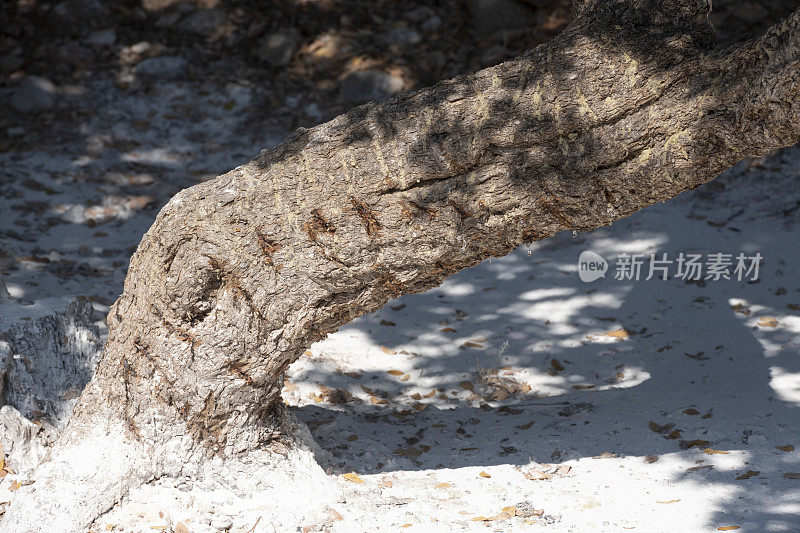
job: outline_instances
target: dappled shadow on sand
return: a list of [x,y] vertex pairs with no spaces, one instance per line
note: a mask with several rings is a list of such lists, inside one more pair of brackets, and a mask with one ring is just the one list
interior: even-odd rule
[[[798,442],[797,410],[800,367],[797,318],[783,316],[800,298],[794,283],[797,267],[790,249],[798,245],[790,231],[771,237],[760,229],[749,229],[743,218],[720,225],[731,214],[722,209],[706,214],[711,221],[701,220],[683,198],[666,206],[648,209],[608,229],[573,237],[565,233],[499,260],[457,274],[438,289],[392,301],[385,309],[356,321],[317,346],[320,361],[350,348],[389,347],[397,358],[408,352],[413,369],[406,383],[366,357],[358,379],[314,361],[289,377],[294,381],[314,383],[351,392],[353,397],[293,408],[298,417],[308,423],[320,444],[333,453],[339,472],[356,471],[366,473],[573,461],[617,454],[622,460],[660,454],[675,465],[666,471],[650,464],[652,482],[674,484],[677,499],[683,487],[700,487],[716,505],[704,511],[708,525],[745,524],[764,530],[790,530],[798,526],[796,481],[782,477],[784,473],[800,471],[800,460],[774,447]],[[757,282],[656,280],[631,282],[613,280],[613,262],[607,277],[588,285],[580,281],[575,271],[578,254],[588,248],[612,260],[621,253],[715,253],[760,252],[765,259]],[[493,368],[499,376],[528,383],[532,389],[495,402],[480,378]],[[428,407],[414,411],[412,393],[436,388],[436,395],[418,400]],[[362,391],[363,384],[389,403],[375,406]],[[779,327],[757,325],[763,315],[776,315]],[[604,499],[625,498],[623,493],[596,487]],[[630,332],[623,340],[602,333],[620,329]],[[731,453],[708,455],[702,448],[723,450]],[[747,479],[735,479],[748,470],[760,472]],[[463,382],[473,383],[476,395],[463,389]],[[554,371],[553,358],[564,370]],[[477,347],[463,344],[477,339]]]

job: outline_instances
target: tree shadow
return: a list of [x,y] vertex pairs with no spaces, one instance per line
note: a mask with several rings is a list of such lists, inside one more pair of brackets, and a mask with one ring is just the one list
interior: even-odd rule
[[[613,230],[597,230],[574,238],[564,233],[506,257],[460,272],[437,289],[393,301],[384,309],[353,322],[311,350],[316,354],[289,376],[293,383],[317,384],[349,392],[336,400],[292,408],[311,428],[316,440],[335,457],[335,472],[387,473],[398,471],[571,462],[578,474],[591,466],[582,461],[613,453],[624,459],[659,455],[671,465],[652,464],[654,481],[672,484],[676,499],[685,491],[710,493],[717,506],[703,513],[679,503],[671,511],[696,513],[709,526],[737,524],[757,530],[788,530],[798,527],[796,481],[780,476],[800,469],[795,455],[774,448],[800,440],[795,420],[800,399],[800,361],[797,357],[797,318],[785,306],[799,297],[794,287],[782,289],[797,271],[788,243],[769,238],[764,229],[748,229],[733,222],[717,224],[736,212],[726,206],[710,212],[714,220],[698,220],[694,207],[698,194],[644,211],[614,225]],[[630,282],[613,280],[613,266],[607,277],[587,285],[579,281],[574,268],[579,252],[588,248],[611,260],[621,253],[715,253],[760,252],[765,259],[758,282],[657,280]],[[533,385],[532,391],[496,401],[490,397],[493,388],[480,386],[479,372],[492,367]],[[409,382],[387,373],[379,358],[398,357],[407,352],[413,365]],[[759,317],[773,314],[779,318],[779,328],[757,325]],[[611,502],[626,497],[623,493],[592,486]],[[375,405],[361,388],[362,384],[389,404]],[[602,333],[622,328],[631,334],[621,341]],[[424,411],[413,410],[415,393],[423,393]],[[735,479],[749,469],[761,472],[750,479]],[[485,349],[462,346],[475,338]],[[473,382],[475,394],[460,387],[462,382]],[[376,351],[377,346],[391,347],[394,356]],[[704,448],[731,452],[710,456]],[[551,360],[556,359],[564,370],[555,371]],[[666,509],[652,501],[653,513]],[[426,400],[424,393],[435,388],[437,393]],[[337,360],[333,367],[324,362],[329,356]],[[361,353],[345,356],[348,349]]]

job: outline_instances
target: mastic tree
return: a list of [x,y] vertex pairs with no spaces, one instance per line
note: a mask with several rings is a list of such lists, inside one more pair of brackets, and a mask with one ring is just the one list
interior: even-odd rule
[[163,208],[132,257],[123,292],[108,314],[109,335],[102,360],[48,459],[37,468],[34,485],[23,487],[5,515],[3,530],[26,531],[46,522],[65,530],[82,530],[134,485],[212,458],[229,460],[272,447],[288,418],[280,399],[283,371],[313,343],[355,318],[378,309],[392,298],[429,289],[462,269],[565,230],[584,231],[599,227],[707,182],[739,160],[800,142],[800,9],[753,41],[722,50],[714,49],[709,0],[589,0],[575,3],[576,18],[558,37],[511,61],[383,101],[360,106],[320,126],[296,131],[285,142],[224,175],[182,191]]

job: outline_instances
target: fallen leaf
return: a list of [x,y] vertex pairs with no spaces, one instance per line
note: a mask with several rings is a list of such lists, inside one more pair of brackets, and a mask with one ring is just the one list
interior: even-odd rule
[[727,531],[740,529],[740,526],[720,526],[722,527],[718,527],[717,530],[723,531]]
[[660,459],[658,455],[646,455],[644,458],[644,462],[649,464],[652,463],[656,462]]
[[648,425],[651,430],[657,433],[661,434],[666,433],[674,427],[675,423],[669,423],[664,425],[660,425],[653,421],[650,421]]
[[709,441],[698,439],[690,441],[682,441],[681,446],[686,449],[694,447],[707,447],[710,443]]
[[615,452],[603,451],[600,455],[592,457],[594,458],[592,459],[603,459],[618,458],[619,454]]
[[436,485],[435,484],[435,488],[440,489],[448,488],[452,486],[452,484],[447,482],[443,482]]
[[375,405],[384,405],[388,404],[388,400],[380,398],[373,396],[370,397],[370,402]]
[[783,445],[781,446],[776,446],[776,450],[777,449],[787,452],[791,452],[794,451],[795,447],[792,445]]
[[552,476],[544,472],[536,470],[531,469],[523,474],[526,479],[533,481],[547,480],[551,480]]
[[587,384],[576,384],[578,385],[573,385],[572,388],[582,390],[587,389],[591,389],[595,387],[595,385]]
[[394,355],[395,353],[395,351],[385,346],[381,345],[380,344],[380,349],[385,353],[389,355]]
[[478,475],[483,478],[491,478],[491,475],[484,471],[481,471]]
[[439,330],[442,332],[456,332],[458,331],[451,327],[446,327]]
[[394,376],[400,376],[404,374],[404,372],[400,370],[389,370],[387,373]]
[[351,435],[347,438],[347,441],[352,442],[357,441],[359,437],[355,434]]
[[682,500],[678,499],[671,499],[673,500],[663,501],[658,501],[655,503],[663,504],[667,504],[676,503]]
[[786,479],[800,479],[800,473],[789,472],[783,474],[782,477]]
[[366,482],[359,477],[355,472],[351,472],[343,475],[342,477],[346,480],[353,483],[360,484],[365,484]]
[[517,515],[517,510],[515,506],[508,506],[502,508],[501,512],[509,516],[509,517],[513,517]]
[[423,396],[425,398],[430,398],[435,395],[436,391],[436,389],[432,389],[431,391]]
[[460,386],[464,389],[470,391],[474,391],[474,386],[471,382],[465,381],[464,381],[460,383]]
[[490,521],[493,519],[488,517],[482,516],[477,516],[470,519],[473,521]]
[[470,341],[468,341],[464,343],[460,346],[463,348],[467,347],[468,348],[476,348],[481,349],[485,347],[481,344],[476,342]]
[[710,455],[717,454],[730,454],[730,452],[729,451],[719,450],[708,448],[703,448],[703,452]]
[[701,465],[699,466],[691,467],[686,469],[687,474],[688,473],[700,473],[700,472],[708,470],[713,469],[713,465]]
[[773,328],[778,326],[779,322],[773,317],[769,316],[765,316],[760,318],[756,324],[763,327],[768,327]]
[[11,491],[15,491],[19,489],[22,485],[20,481],[16,480],[14,481],[12,481],[9,487],[10,492]]
[[556,372],[565,370],[565,368],[557,359],[553,358],[550,363],[551,366]]
[[526,430],[530,428],[534,423],[534,421],[530,421],[530,422],[520,425],[514,427],[517,429],[521,429]]
[[758,475],[761,471],[748,470],[748,471],[736,477],[735,479],[740,480],[748,479],[751,477]]
[[385,320],[381,320],[380,325],[385,326],[396,326],[396,323],[389,321]]
[[687,415],[699,415],[700,413],[696,409],[690,408],[683,411],[683,413]]
[[421,411],[427,408],[427,405],[425,404],[420,403],[416,403],[412,405],[412,406],[414,410]]
[[604,335],[613,338],[622,339],[626,339],[630,336],[630,332],[622,328],[619,329],[613,330],[605,332]]

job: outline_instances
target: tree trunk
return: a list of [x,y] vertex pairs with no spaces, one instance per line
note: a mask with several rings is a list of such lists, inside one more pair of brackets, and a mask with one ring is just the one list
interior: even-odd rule
[[[30,513],[60,513],[66,528],[82,529],[131,485],[210,457],[236,458],[260,448],[281,434],[283,371],[312,343],[359,316],[377,310],[393,297],[427,290],[462,269],[564,230],[589,231],[706,182],[741,159],[800,142],[800,10],[756,40],[725,51],[713,51],[707,0],[585,1],[576,5],[577,18],[557,38],[514,60],[380,103],[366,104],[316,128],[299,130],[282,144],[231,172],[177,194],[160,213],[132,258],[123,293],[108,315],[109,336],[102,359],[49,463],[42,464],[38,478],[57,484],[63,467],[74,471],[68,451],[97,454],[92,465],[117,461],[101,496],[93,494],[91,505],[74,505],[88,496],[78,480],[91,480],[90,474],[67,475],[73,496],[57,508],[47,500],[47,484],[38,483],[21,491],[34,492],[12,504],[5,522],[24,532]],[[89,435],[108,434],[115,444],[96,449],[86,443]]]

